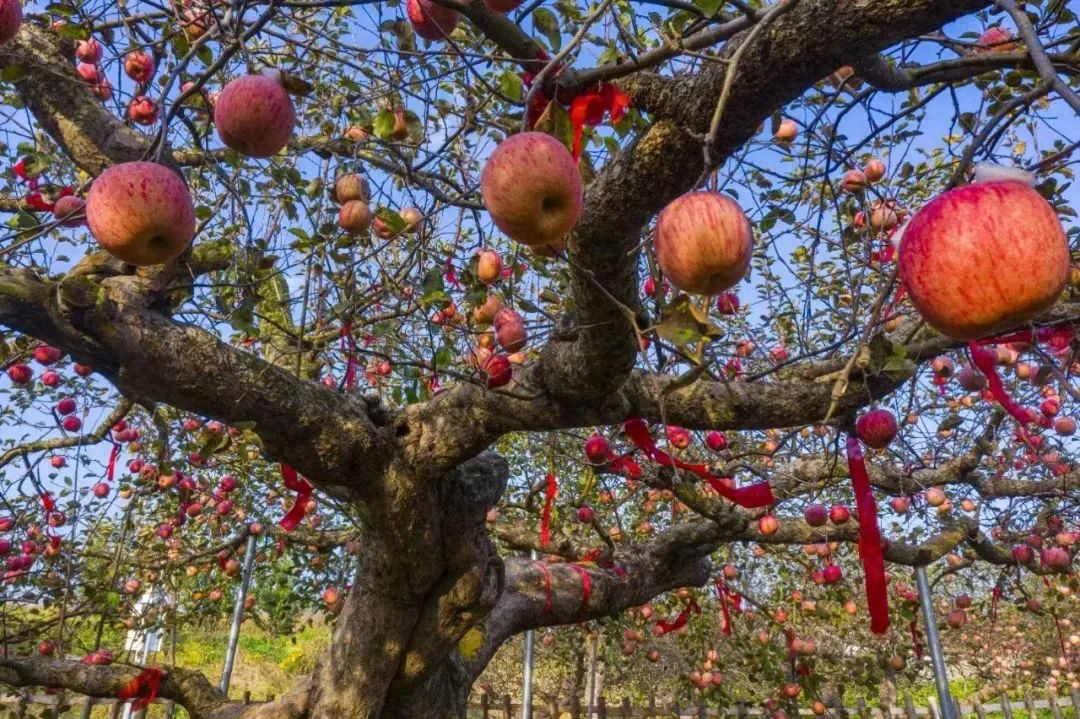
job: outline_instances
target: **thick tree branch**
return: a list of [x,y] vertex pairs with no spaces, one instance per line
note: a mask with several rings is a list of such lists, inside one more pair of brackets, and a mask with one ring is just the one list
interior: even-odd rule
[[250,423],[273,458],[289,463],[335,496],[354,498],[363,492],[364,481],[380,475],[389,440],[369,420],[366,405],[360,398],[340,394],[315,383],[303,381],[249,353],[233,348],[201,329],[177,324],[153,308],[162,301],[136,276],[69,275],[58,281],[47,281],[31,273],[0,265],[0,324],[63,348],[80,361],[91,365],[129,397],[144,403],[165,402],[177,408],[233,424]]

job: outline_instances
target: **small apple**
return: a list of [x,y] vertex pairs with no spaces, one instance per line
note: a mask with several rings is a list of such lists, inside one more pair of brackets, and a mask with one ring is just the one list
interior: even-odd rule
[[103,46],[93,37],[85,40],[79,40],[76,45],[75,55],[78,60],[84,63],[95,65],[101,61],[103,54]]
[[898,431],[898,426],[894,415],[886,409],[877,409],[866,413],[859,417],[856,422],[856,432],[859,438],[869,447],[876,449],[882,449],[888,446]]
[[53,213],[60,225],[64,227],[78,227],[85,224],[85,208],[86,204],[84,200],[73,195],[65,195],[56,201],[53,208]]
[[779,143],[784,144],[788,144],[794,141],[798,135],[798,127],[794,120],[785,117],[780,123],[774,135],[774,139]]
[[867,176],[862,170],[849,170],[844,175],[841,184],[844,191],[853,194],[861,194],[866,188],[869,183]]
[[352,200],[344,203],[341,207],[338,214],[338,225],[353,237],[366,233],[372,225],[372,214],[366,201]]
[[368,181],[360,174],[350,173],[339,176],[333,187],[333,195],[336,202],[343,205],[351,201],[370,202],[370,189]]
[[127,110],[128,117],[136,124],[145,125],[152,125],[157,121],[159,114],[158,105],[151,99],[141,95],[133,98],[129,103]]
[[439,41],[445,39],[456,27],[460,19],[460,13],[428,0],[408,0],[406,9],[408,19],[415,33],[422,38],[432,41]]
[[885,163],[877,158],[873,158],[863,167],[863,172],[868,182],[872,184],[879,182],[884,178],[887,170]]
[[496,282],[501,279],[503,264],[500,255],[495,251],[488,249],[482,249],[477,256],[477,269],[476,274],[478,279],[487,284],[491,284]]
[[146,83],[152,78],[156,68],[156,64],[152,56],[141,50],[129,52],[125,57],[123,64],[125,74],[134,81],[138,83]]

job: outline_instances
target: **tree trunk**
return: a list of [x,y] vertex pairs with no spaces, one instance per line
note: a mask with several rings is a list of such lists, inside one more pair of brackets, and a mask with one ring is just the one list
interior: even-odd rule
[[308,702],[310,719],[381,719],[385,717],[464,717],[471,678],[459,653],[479,644],[483,638],[466,636],[491,609],[503,589],[503,568],[486,531],[485,514],[502,496],[509,470],[502,458],[485,453],[435,481],[419,479],[395,465],[387,472],[386,491],[373,511],[365,513],[360,526],[358,571],[335,626],[333,641],[316,666]]

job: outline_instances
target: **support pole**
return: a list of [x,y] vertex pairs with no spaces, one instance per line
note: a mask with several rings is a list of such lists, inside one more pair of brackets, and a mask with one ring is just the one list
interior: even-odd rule
[[237,648],[246,599],[249,589],[256,551],[256,537],[253,533],[248,535],[241,577],[241,583],[236,596],[229,634],[223,669],[219,685],[220,691],[227,696]]
[[[532,719],[532,679],[534,660],[535,638],[535,630],[529,629],[525,634],[523,683],[522,688],[522,702],[521,715],[522,719]],[[536,551],[532,550],[529,557],[535,561],[539,558]]]
[[945,664],[932,601],[932,595],[925,567],[918,565],[915,569],[915,576],[918,589],[922,615],[924,622],[928,647],[931,658],[939,702],[941,719],[956,719],[953,703],[948,682]]

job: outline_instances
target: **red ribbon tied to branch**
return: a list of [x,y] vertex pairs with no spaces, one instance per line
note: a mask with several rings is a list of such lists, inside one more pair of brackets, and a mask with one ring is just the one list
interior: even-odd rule
[[356,342],[352,335],[352,322],[347,322],[341,327],[340,338],[340,342],[342,350],[346,357],[347,362],[344,380],[344,387],[347,391],[352,390],[356,379],[357,351]]
[[550,541],[550,525],[553,506],[558,489],[558,485],[554,474],[548,473],[545,479],[546,484],[545,489],[545,500],[542,513],[540,539],[541,547],[546,547]]
[[121,701],[132,700],[132,711],[143,711],[156,699],[160,686],[161,680],[165,676],[165,672],[157,668],[147,668],[134,677],[116,696]]
[[883,549],[877,518],[877,510],[859,440],[850,435],[847,439],[847,456],[860,525],[858,549],[865,576],[865,586],[871,622],[871,631],[876,634],[884,634],[889,626],[888,604]]
[[670,622],[662,620],[658,621],[656,625],[660,630],[661,635],[669,633],[680,629],[686,625],[692,612],[697,614],[701,614],[701,609],[695,598],[691,596],[687,605],[674,620]]
[[[625,117],[632,102],[630,96],[611,83],[605,82],[596,85],[577,95],[570,101],[569,114],[573,130],[572,154],[575,160],[579,160],[581,155],[583,130],[586,125],[594,127],[603,123],[605,114],[609,114],[612,123],[617,123]],[[534,127],[551,101],[542,88],[537,88],[526,110],[526,124],[530,129]],[[522,74],[523,85],[528,89],[532,87],[536,74],[532,72],[526,72]],[[540,51],[537,55],[537,60],[546,62],[550,59],[546,52]],[[562,66],[557,64],[552,69],[551,75],[556,76],[562,71]]]
[[114,480],[116,465],[121,451],[121,447],[119,443],[114,443],[111,449],[107,467],[107,473],[106,477],[109,482],[115,481]]
[[[1002,406],[1023,428],[1036,418],[1024,408],[1019,405],[1009,396],[995,367],[996,355],[993,351],[982,348],[976,342],[970,342],[969,347],[972,359],[976,367],[986,376],[991,394]],[[1038,421],[1044,426],[1050,426],[1049,419],[1039,414]]]
[[298,476],[297,472],[289,465],[281,464],[281,470],[285,488],[296,492],[296,497],[293,506],[285,516],[278,523],[285,531],[290,532],[301,522],[306,513],[306,505],[309,500],[314,489],[313,485],[307,480]]
[[725,580],[717,578],[716,585],[719,596],[723,620],[723,625],[722,630],[724,635],[730,636],[732,632],[732,625],[729,604],[729,594]]
[[566,565],[579,574],[582,587],[582,599],[579,608],[578,622],[584,621],[584,616],[587,609],[591,594],[591,577],[587,569],[573,563]]
[[686,463],[657,448],[644,420],[636,417],[625,422],[624,429],[630,441],[642,451],[653,461],[660,465],[673,467],[693,473],[706,482],[721,496],[736,504],[745,508],[759,508],[774,504],[775,500],[768,482],[763,482],[739,488],[733,488],[719,478],[710,473],[707,465]]

